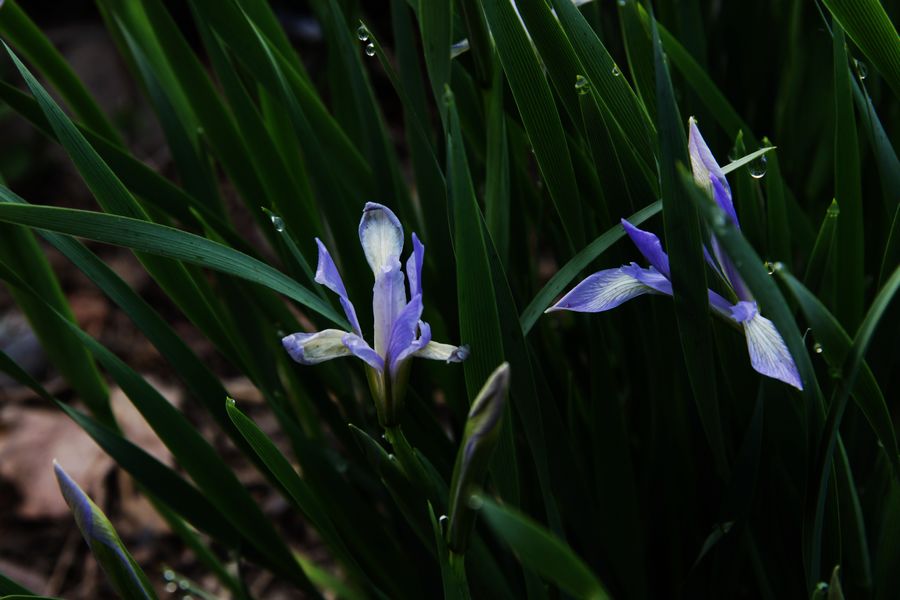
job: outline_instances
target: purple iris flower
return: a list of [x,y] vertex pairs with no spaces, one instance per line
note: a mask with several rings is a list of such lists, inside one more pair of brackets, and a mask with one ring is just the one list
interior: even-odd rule
[[350,332],[332,329],[311,333],[294,333],[281,339],[283,346],[297,363],[311,365],[335,358],[352,355],[363,360],[368,366],[367,373],[382,424],[393,425],[402,402],[410,359],[415,357],[461,363],[470,353],[466,346],[459,347],[432,341],[430,327],[422,319],[422,271],[424,247],[416,235],[412,234],[413,250],[406,263],[406,278],[409,284],[408,296],[400,260],[404,239],[403,229],[395,214],[387,207],[374,203],[366,203],[359,227],[360,242],[375,277],[373,292],[374,344],[370,345],[363,337],[354,306],[349,299],[337,268],[324,244],[317,237],[318,263],[315,280],[337,294],[351,328]]
[[[794,361],[781,336],[772,322],[761,315],[756,302],[731,261],[713,236],[711,240],[711,253],[704,249],[707,262],[732,292],[737,302],[733,303],[712,290],[708,291],[709,303],[715,314],[741,325],[745,334],[752,367],[759,373],[784,382],[802,390],[802,383]],[[628,300],[644,294],[660,294],[673,295],[668,257],[656,235],[638,228],[622,218],[621,223],[625,231],[650,264],[646,269],[634,263],[614,269],[607,269],[590,275],[546,311],[568,310],[578,312],[602,312],[616,307]],[[698,130],[695,119],[690,118],[689,151],[693,176],[698,185],[707,189],[735,226],[739,226],[728,182]]]

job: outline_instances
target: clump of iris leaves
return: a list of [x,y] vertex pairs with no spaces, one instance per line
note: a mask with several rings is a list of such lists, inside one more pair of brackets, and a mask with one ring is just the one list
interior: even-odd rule
[[[16,0],[0,2],[4,119],[26,121],[65,151],[97,205],[91,211],[66,208],[67,198],[21,198],[10,175],[0,190],[0,276],[77,398],[61,403],[4,353],[0,366],[76,422],[132,477],[199,563],[220,581],[219,597],[251,599],[243,564],[267,570],[304,597],[377,598],[895,598],[900,597],[900,462],[892,417],[897,412],[898,321],[900,162],[898,3],[886,0],[769,0],[760,2],[509,0],[310,0],[326,63],[312,73],[266,0],[186,0],[175,19],[163,0],[96,0],[109,34],[163,131],[175,172],[166,177],[135,157],[112,120]],[[321,539],[329,558],[312,561],[298,542],[308,534],[280,528],[266,516],[209,442],[134,369],[77,325],[45,254],[51,247],[80,269],[151,342],[186,388],[191,411],[203,411]],[[95,242],[127,247],[186,319],[212,343],[218,355],[257,387],[289,443],[282,453],[164,318],[94,253]],[[134,561],[110,522],[65,472],[79,457],[65,455],[55,467],[61,489],[89,546],[121,598],[149,598],[180,575]],[[165,466],[125,437],[109,407],[109,381],[116,382],[171,452],[178,467]],[[33,594],[3,575],[0,596]],[[544,312],[551,306],[611,312]],[[212,596],[184,579],[192,595]]]

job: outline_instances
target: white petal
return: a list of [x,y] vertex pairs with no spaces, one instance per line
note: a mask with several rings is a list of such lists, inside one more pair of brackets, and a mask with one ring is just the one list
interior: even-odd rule
[[442,360],[448,363],[453,362],[462,362],[467,358],[470,352],[468,346],[456,346],[432,341],[412,355],[417,357],[434,360]]
[[282,338],[282,344],[293,360],[303,365],[314,365],[331,359],[350,355],[351,351],[343,342],[344,336],[349,335],[345,332],[335,329],[329,329],[318,332],[312,333],[295,333]]
[[388,207],[375,203],[366,203],[359,227],[359,237],[367,260],[373,272],[377,275],[386,267],[393,268],[394,264],[398,265],[403,245],[403,228],[395,215]]

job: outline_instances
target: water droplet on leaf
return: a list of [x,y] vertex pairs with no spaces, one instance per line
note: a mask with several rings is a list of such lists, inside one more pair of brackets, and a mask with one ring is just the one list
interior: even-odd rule
[[621,71],[618,65],[614,65],[611,72],[614,77],[617,77],[621,75]]
[[173,581],[176,577],[176,576],[175,572],[169,569],[168,569],[164,571],[163,576],[166,581]]
[[624,7],[626,4],[626,0],[617,0],[618,5]]
[[236,406],[236,400],[233,398],[229,398],[231,397],[227,398],[227,403],[228,405],[233,407]]
[[165,591],[172,593],[177,592],[178,588],[177,584],[173,582],[168,582],[165,587]]
[[814,352],[818,354],[822,354],[823,352],[823,348],[821,344],[819,343],[815,343],[813,347]]
[[369,33],[367,27],[361,24],[357,30],[357,35],[358,39],[362,42],[368,41],[369,37]]
[[282,218],[273,214],[269,216],[271,221],[275,229],[279,232],[283,232],[285,228],[285,224]]
[[760,179],[765,176],[767,168],[767,159],[765,155],[763,155],[749,163],[748,169],[751,176],[756,179]]
[[468,500],[467,504],[471,509],[476,511],[481,509],[483,505],[483,499],[479,496],[475,495],[471,495]]
[[365,50],[365,54],[370,57],[371,57],[375,56],[376,52],[374,44],[370,42],[366,45]]
[[775,271],[774,264],[770,262],[766,262],[764,266],[766,267],[767,272],[769,275],[773,275]]
[[865,80],[868,74],[867,65],[863,62],[859,60],[854,60],[854,63],[857,75],[860,80]]
[[442,529],[442,530],[446,530],[446,528],[448,525],[449,519],[447,515],[441,515],[439,518],[439,523]]
[[575,85],[575,89],[579,95],[583,95],[589,93],[590,89],[590,83],[586,78],[581,75],[577,75]]

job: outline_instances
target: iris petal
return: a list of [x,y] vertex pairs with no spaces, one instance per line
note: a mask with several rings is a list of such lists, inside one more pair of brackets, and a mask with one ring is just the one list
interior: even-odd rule
[[760,315],[755,302],[742,301],[732,307],[732,318],[743,325],[752,367],[759,373],[786,383],[802,391],[803,386],[795,363],[779,332],[771,321]]
[[406,293],[404,287],[404,276],[400,268],[400,264],[397,262],[390,267],[386,267],[377,275],[373,290],[374,344],[374,348],[381,357],[386,356],[395,319],[400,315],[406,305]]
[[387,354],[390,370],[393,376],[399,363],[408,353],[410,347],[416,340],[416,333],[423,309],[421,293],[413,297],[403,310],[399,313],[393,323],[391,331]]
[[372,349],[362,337],[354,334],[347,333],[343,335],[342,342],[348,351],[368,364],[379,372],[383,372],[384,368],[384,360],[376,351]]
[[442,360],[448,363],[455,362],[461,362],[468,358],[470,351],[469,347],[465,345],[459,347],[438,342],[430,341],[419,350],[412,355],[416,357],[433,360]]
[[343,344],[343,338],[348,333],[335,329],[327,329],[319,332],[309,333],[297,332],[282,338],[282,344],[292,359],[301,364],[312,365],[336,358],[350,355],[352,351]]
[[[614,308],[635,297],[651,292],[658,291],[635,277],[638,272],[645,271],[634,265],[613,269],[604,270],[588,276],[567,294],[545,312],[550,312],[560,310],[568,310],[578,312],[600,312]],[[648,278],[652,283],[662,285],[659,280]],[[662,280],[667,281],[664,277],[654,271]]]
[[354,332],[361,335],[361,332],[355,308],[349,298],[338,270],[330,254],[325,246],[320,239],[316,238],[316,242],[318,247],[318,261],[317,270],[315,276],[315,281],[320,284],[325,286],[339,296],[341,304]]
[[621,219],[622,226],[629,237],[639,250],[652,265],[662,274],[667,278],[670,278],[669,261],[667,254],[663,250],[660,240],[655,234],[640,229],[631,224],[626,219]]
[[359,236],[367,261],[376,277],[387,267],[399,262],[403,244],[403,229],[395,214],[388,208],[380,204],[370,202],[365,205],[359,227]]
[[415,233],[412,233],[412,239],[413,251],[406,263],[406,275],[409,281],[410,295],[412,297],[422,293],[422,269],[424,254],[424,247]]

